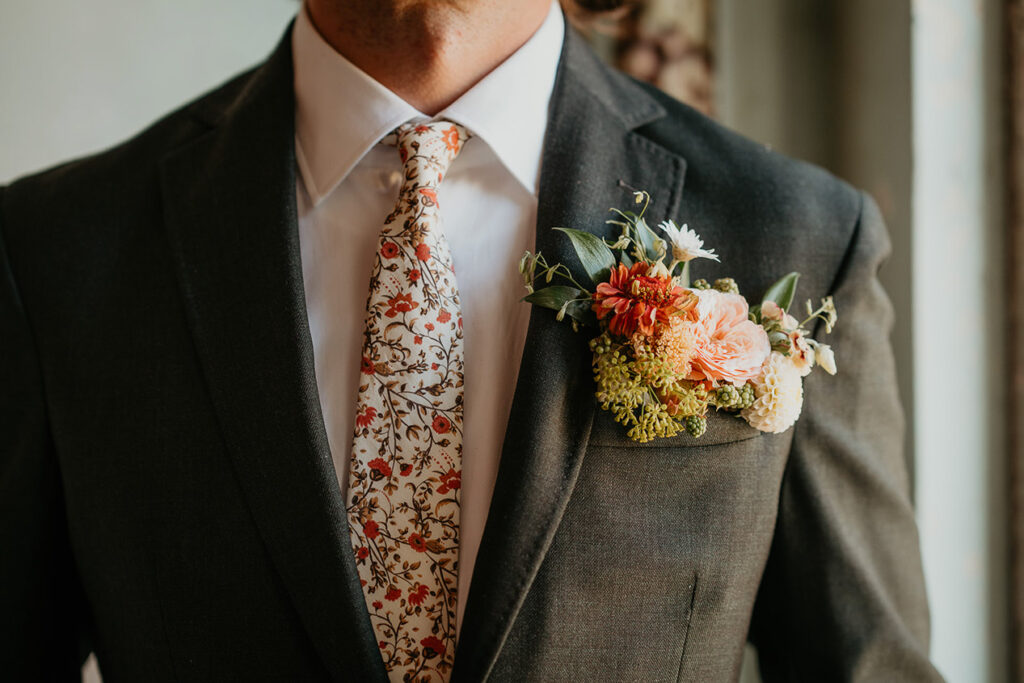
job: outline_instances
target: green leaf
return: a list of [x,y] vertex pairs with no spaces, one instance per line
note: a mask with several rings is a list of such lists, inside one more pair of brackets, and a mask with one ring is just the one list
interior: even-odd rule
[[566,228],[554,228],[569,236],[584,269],[595,285],[608,280],[611,269],[617,264],[613,253],[604,240],[588,232]]
[[524,297],[524,301],[544,307],[559,310],[568,301],[585,297],[590,297],[588,293],[574,287],[563,285],[554,285],[535,291]]
[[573,287],[561,285],[555,285],[538,290],[526,296],[523,300],[532,304],[557,311],[565,310],[565,314],[585,324],[591,325],[596,323],[596,318],[591,309],[591,299],[589,293]]
[[800,274],[797,272],[791,272],[780,279],[769,287],[762,298],[762,303],[769,301],[773,301],[777,304],[784,310],[788,310],[795,296],[796,289]]

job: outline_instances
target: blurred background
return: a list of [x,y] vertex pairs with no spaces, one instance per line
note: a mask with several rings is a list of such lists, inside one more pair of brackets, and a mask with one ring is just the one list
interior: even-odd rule
[[[645,0],[608,15],[588,15],[568,6],[573,19],[604,58],[635,76],[654,83],[721,122],[781,152],[814,162],[873,194],[886,217],[895,248],[882,276],[898,313],[893,339],[908,422],[907,444],[932,611],[932,656],[941,672],[953,682],[1024,681],[1024,552],[1024,155],[1024,0]],[[0,4],[0,183],[65,159],[109,147],[199,93],[265,57],[296,10],[295,0],[91,0],[52,0],[46,3],[11,1]],[[754,656],[750,656],[743,680],[758,681]],[[86,679],[99,680],[91,664]]]

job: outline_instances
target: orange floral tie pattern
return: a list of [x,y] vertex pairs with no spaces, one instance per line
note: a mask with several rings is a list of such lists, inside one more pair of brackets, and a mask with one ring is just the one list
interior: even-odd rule
[[371,275],[348,494],[349,530],[369,614],[391,681],[447,681],[450,675],[455,649],[459,542],[464,368],[462,318],[452,259],[441,228],[436,191],[448,167],[470,135],[463,127],[448,121],[401,125],[391,137],[404,163],[404,181],[395,210],[386,218]]

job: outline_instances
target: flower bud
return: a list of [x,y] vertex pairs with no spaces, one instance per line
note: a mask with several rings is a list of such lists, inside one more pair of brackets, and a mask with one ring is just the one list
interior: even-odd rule
[[818,365],[831,375],[835,375],[837,371],[833,350],[828,345],[819,343],[815,349],[815,359]]
[[785,312],[776,302],[768,300],[763,303],[761,309],[762,318],[770,320],[782,320]]

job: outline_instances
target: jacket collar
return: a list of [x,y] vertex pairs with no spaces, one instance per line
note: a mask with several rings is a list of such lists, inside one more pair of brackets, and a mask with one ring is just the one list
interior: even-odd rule
[[[314,205],[327,196],[380,140],[397,126],[412,119],[430,119],[347,60],[319,35],[304,6],[296,19],[292,42],[295,76],[297,159],[303,182]],[[454,120],[467,128],[479,142],[485,143],[504,166],[531,195],[536,195],[547,111],[564,35],[564,19],[557,3],[552,1],[547,18],[525,44],[434,118]]]
[[[161,165],[166,227],[193,338],[234,469],[267,549],[326,668],[336,680],[386,680],[365,606],[349,540],[344,502],[338,489],[319,405],[304,298],[296,215],[293,70],[289,31],[266,63],[236,85],[200,101],[191,112],[210,128],[164,158]],[[483,681],[494,666],[567,506],[581,465],[595,409],[586,339],[542,309],[533,309],[495,491],[469,595],[453,677],[461,681]],[[551,101],[540,182],[537,246],[551,260],[577,265],[564,240],[549,228],[564,225],[608,235],[606,207],[628,203],[631,186],[649,190],[667,215],[678,208],[686,162],[645,138],[636,129],[665,115],[663,107],[643,88],[600,64],[579,35],[568,31]]]

